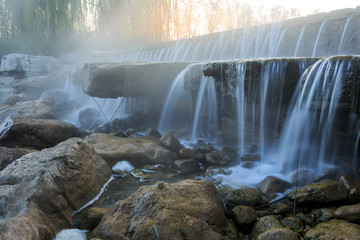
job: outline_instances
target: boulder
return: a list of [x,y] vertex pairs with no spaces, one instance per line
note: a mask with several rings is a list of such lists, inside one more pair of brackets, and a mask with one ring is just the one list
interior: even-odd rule
[[167,132],[161,137],[159,141],[163,146],[172,151],[178,153],[180,150],[181,149],[185,147],[182,145],[181,145],[180,141],[171,134]]
[[47,89],[54,88],[58,83],[54,82],[52,76],[48,75],[44,75],[46,76],[31,76],[24,78],[19,79],[15,79],[11,84],[11,86],[15,91],[15,93],[26,93],[27,99],[33,99],[31,100],[39,99],[45,90],[46,91]]
[[53,239],[56,233],[64,228],[69,228],[71,225],[71,217],[73,212],[81,207],[98,194],[104,183],[108,180],[111,175],[111,170],[104,160],[88,145],[82,140],[78,138],[72,138],[53,147],[41,151],[28,154],[18,159],[4,169],[0,173],[0,190],[1,194],[0,217],[0,239]]
[[283,228],[282,224],[280,222],[275,216],[271,215],[267,216],[265,216],[258,219],[253,226],[250,235],[250,239],[254,240],[257,239],[258,236],[268,230],[272,229],[276,229]]
[[255,222],[257,218],[256,211],[251,207],[246,206],[242,205],[240,205],[232,209],[230,214],[234,222],[239,226],[247,225],[251,224]]
[[206,144],[203,140],[199,140],[198,139],[197,144],[195,148],[196,151],[201,153],[206,154],[214,151],[215,150],[214,147],[209,144]]
[[292,187],[292,184],[286,181],[276,177],[272,176],[268,176],[258,184],[257,187],[262,193],[269,195],[275,193],[282,193],[286,191],[288,189]]
[[212,151],[212,152],[205,154],[206,161],[209,163],[217,165],[227,165],[228,163],[223,157],[221,153],[217,151]]
[[344,175],[340,177],[340,182],[342,182],[349,192],[349,200],[353,202],[359,202],[360,200],[360,182],[353,178],[353,177],[346,175]]
[[285,228],[278,228],[274,229],[271,229],[266,231],[258,236],[257,240],[298,240],[298,235],[293,231],[289,229]]
[[25,100],[26,96],[24,93],[21,93],[17,94],[12,94],[7,96],[3,99],[3,103],[6,104],[10,105],[14,105],[19,102]]
[[91,233],[90,238],[110,239],[121,239],[125,237],[132,240],[153,239],[170,239],[174,240],[181,239],[223,239],[221,231],[225,223],[225,211],[220,197],[214,185],[208,182],[191,180],[186,180],[171,184],[160,182],[154,185],[142,187],[133,194],[127,199],[118,201],[113,207],[106,212],[100,223]]
[[335,208],[321,208],[317,209],[313,209],[312,212],[313,218],[316,223],[325,222],[330,220],[334,218],[335,216]]
[[192,158],[198,160],[203,160],[205,157],[205,155],[201,153],[191,149],[185,148],[181,148],[179,152],[181,157],[184,158]]
[[299,219],[295,217],[287,217],[281,220],[281,224],[282,224],[284,228],[286,228],[290,229],[295,232],[299,233],[303,233],[304,229],[304,227],[300,219]]
[[40,101],[27,101],[23,102],[18,102],[15,106],[14,108],[19,116],[29,118],[50,119],[54,119],[56,118],[55,113],[52,108]]
[[251,206],[255,206],[266,203],[268,199],[258,190],[254,188],[243,188],[239,189],[231,190],[223,193],[225,203],[227,207],[231,209],[239,205]]
[[33,74],[40,74],[49,72],[58,64],[58,60],[56,58],[49,56],[36,56],[24,54],[16,53],[10,53],[10,54],[3,56],[1,60],[0,72],[25,72],[30,75]]
[[347,199],[348,191],[342,183],[338,182],[332,182],[328,183],[320,184],[322,183],[316,183],[310,184],[292,191],[288,194],[288,198],[293,201],[296,197],[297,204],[310,204],[314,203],[323,204],[335,202],[339,202]]
[[360,204],[356,204],[354,205],[350,205],[339,207],[335,212],[335,217],[346,220],[350,222],[358,222],[360,219]]
[[57,144],[70,138],[80,136],[78,129],[70,123],[64,122],[57,120],[40,119],[36,119],[16,117],[8,118],[0,124],[0,145],[8,147],[32,147],[37,149],[41,149],[54,146]]
[[0,171],[6,167],[8,165],[17,159],[28,153],[30,152],[24,149],[17,149],[2,147],[0,147]]
[[69,101],[68,94],[60,90],[56,89],[49,89],[42,93],[41,98],[40,96],[40,101],[50,107],[55,113],[56,117],[61,117],[66,109],[72,107],[72,105]]
[[101,156],[112,166],[117,162],[122,160],[126,160],[136,167],[141,167],[145,165],[150,165],[162,163],[168,165],[173,165],[176,158],[176,154],[162,146],[158,141],[153,140],[146,137],[130,138],[123,138],[107,134],[101,133],[94,133],[87,137],[86,141],[95,148],[95,151]]
[[337,220],[335,219],[330,221],[318,224],[313,228],[306,232],[305,237],[305,239],[310,240],[318,240],[322,239],[327,240],[355,240],[360,239],[360,226],[356,224],[350,223],[346,221],[342,220]]
[[162,137],[161,133],[156,129],[154,128],[150,128],[146,131],[145,136],[151,138],[152,138],[156,140],[158,140]]
[[180,172],[185,174],[189,173],[193,173],[199,171],[199,165],[198,161],[197,161],[193,159],[184,159],[180,160],[176,160],[175,162],[175,166],[180,170]]

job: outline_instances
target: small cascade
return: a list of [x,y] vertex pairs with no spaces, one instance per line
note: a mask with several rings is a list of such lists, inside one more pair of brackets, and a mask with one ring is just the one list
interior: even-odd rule
[[311,169],[317,174],[322,173],[327,165],[331,165],[335,163],[336,155],[339,144],[332,139],[333,133],[333,124],[337,109],[338,102],[340,97],[342,86],[343,77],[349,68],[352,60],[347,58],[335,60],[328,58],[329,59],[320,60],[313,66],[309,68],[300,81],[297,91],[293,98],[293,103],[290,108],[280,141],[278,159],[281,159],[285,172],[295,171],[297,167],[307,169]]
[[215,139],[218,129],[217,101],[216,94],[215,86],[215,82],[211,79],[207,77],[203,77],[201,80],[199,90],[197,96],[197,100],[194,115],[191,137],[193,141],[200,137],[202,138],[206,138]]
[[300,44],[302,41],[305,30],[307,25],[306,24],[302,26],[298,39],[297,43],[295,48],[294,57],[297,57],[298,55]]
[[322,32],[327,22],[327,20],[323,21],[318,32],[315,42],[313,50],[312,57],[318,56],[316,54],[319,41],[322,35]]
[[338,54],[341,55],[339,54],[343,54],[346,53],[342,51],[343,49],[344,42],[346,35],[349,25],[350,22],[354,15],[352,15],[348,17],[344,27],[344,30],[342,34],[338,50]]
[[[167,131],[178,130],[182,128],[187,129],[191,128],[191,116],[188,114],[186,114],[192,107],[191,100],[191,96],[189,92],[185,91],[184,86],[184,81],[185,75],[189,68],[187,67],[176,76],[175,80],[174,80],[167,96],[165,104],[163,108],[158,126],[158,130],[163,133]],[[183,110],[188,109],[188,111]]]

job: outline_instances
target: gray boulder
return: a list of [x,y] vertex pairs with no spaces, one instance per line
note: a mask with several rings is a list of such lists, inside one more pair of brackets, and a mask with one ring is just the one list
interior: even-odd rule
[[272,176],[268,176],[258,184],[257,187],[262,193],[269,195],[273,193],[282,193],[286,191],[288,189],[292,187],[292,184],[286,181],[276,177]]
[[26,101],[24,102],[18,102],[15,106],[14,108],[18,116],[29,118],[50,119],[55,119],[56,115],[52,108],[40,101]]
[[214,185],[203,181],[186,180],[172,184],[160,182],[152,186],[142,187],[128,198],[117,202],[113,207],[106,212],[100,223],[91,234],[89,238],[96,238],[112,240],[119,239],[125,237],[132,240],[153,239],[170,239],[174,240],[191,239],[207,239],[211,240],[220,239],[224,239],[220,233],[225,223],[225,211],[220,197]]
[[193,173],[199,171],[199,165],[198,161],[197,161],[193,159],[184,159],[180,160],[176,160],[175,162],[175,166],[180,170],[180,172],[185,174],[188,173]]
[[316,223],[325,222],[330,220],[334,218],[335,216],[335,208],[320,208],[318,209],[313,209],[311,213],[312,213],[314,220]]
[[0,171],[6,167],[8,165],[17,159],[30,152],[30,151],[23,149],[17,149],[2,147],[0,147]]
[[255,206],[266,203],[268,200],[260,191],[254,188],[240,188],[242,189],[229,190],[222,193],[223,194],[225,203],[227,207],[232,209],[236,206],[240,205],[251,206]]
[[298,240],[298,235],[293,231],[289,229],[285,228],[278,228],[274,229],[271,229],[266,231],[258,236],[257,240]]
[[119,161],[126,160],[130,162],[133,166],[137,167],[141,167],[145,165],[150,165],[162,163],[168,165],[173,165],[176,159],[177,155],[173,152],[164,147],[157,141],[146,137],[128,138],[124,138],[102,133],[94,133],[87,137],[86,141],[95,148],[96,152],[101,156],[112,166]]
[[179,152],[181,157],[184,158],[192,158],[198,160],[203,160],[205,157],[205,155],[201,153],[191,149],[185,148],[181,148]]
[[181,145],[180,141],[171,134],[167,132],[159,140],[162,145],[172,151],[178,153],[180,150],[181,149],[185,147],[182,145]]
[[360,219],[360,204],[356,204],[354,205],[350,205],[339,207],[335,212],[335,216],[338,218],[346,220],[350,222],[358,222]]
[[234,222],[239,226],[247,225],[251,224],[255,222],[257,218],[256,211],[251,207],[246,206],[242,205],[239,205],[231,210],[231,216]]
[[353,177],[346,175],[340,177],[340,182],[342,182],[349,192],[349,200],[353,202],[359,202],[360,200],[360,182],[353,178]]
[[335,219],[330,221],[318,224],[313,228],[306,232],[305,237],[305,239],[310,240],[318,240],[322,239],[327,240],[356,240],[360,239],[360,226],[356,224],[350,223],[346,221],[342,220],[337,220]]
[[154,128],[150,128],[146,131],[145,136],[151,138],[158,140],[162,137],[161,133],[156,129]]
[[291,191],[288,196],[289,199],[293,201],[296,197],[297,204],[309,204],[316,203],[321,204],[335,202],[339,202],[347,199],[348,191],[342,183],[336,182],[331,182],[329,183],[315,183],[307,185],[296,190]]
[[106,163],[92,148],[79,138],[72,138],[52,148],[45,149],[40,152],[28,154],[18,159],[0,172],[0,190],[1,194],[0,217],[0,239],[53,239],[56,233],[64,228],[70,228],[72,213],[81,207],[98,194],[104,183],[108,180],[111,175],[111,171],[109,167]]
[[76,127],[69,123],[56,120],[38,119],[16,117],[5,119],[0,126],[0,145],[8,147],[32,147],[37,149],[41,149],[54,146],[57,144],[70,138],[79,136],[80,134]]
[[265,216],[258,219],[253,226],[250,235],[250,239],[253,240],[257,239],[257,237],[266,231],[272,229],[276,229],[283,228],[282,224],[280,222],[275,216],[271,215],[267,216]]

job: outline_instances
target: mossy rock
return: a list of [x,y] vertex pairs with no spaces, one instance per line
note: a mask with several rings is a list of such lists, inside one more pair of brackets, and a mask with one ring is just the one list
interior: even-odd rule
[[321,223],[317,225],[308,231],[305,235],[305,239],[310,240],[359,240],[360,238],[360,226],[356,224],[350,223],[346,221],[342,220],[333,219],[333,220],[327,222]]
[[227,194],[224,198],[227,207],[231,209],[239,205],[252,206],[256,206],[267,202],[268,200],[260,191],[254,188],[240,188],[242,189],[231,190],[227,192],[228,193],[224,192],[221,194]]
[[257,237],[263,233],[268,230],[273,229],[283,228],[283,227],[279,220],[274,215],[270,215],[261,218],[257,220],[253,226],[252,230],[250,234],[250,239],[257,239]]

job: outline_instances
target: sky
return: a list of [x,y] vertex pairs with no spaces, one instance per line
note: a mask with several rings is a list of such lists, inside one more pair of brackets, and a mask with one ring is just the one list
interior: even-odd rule
[[[282,5],[288,8],[297,8],[301,10],[301,15],[306,15],[318,9],[322,12],[326,12],[338,9],[349,8],[355,8],[356,6],[360,6],[360,0],[245,0],[247,2],[253,5],[272,6],[276,4]],[[244,0],[236,0],[238,1],[243,2]]]

